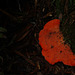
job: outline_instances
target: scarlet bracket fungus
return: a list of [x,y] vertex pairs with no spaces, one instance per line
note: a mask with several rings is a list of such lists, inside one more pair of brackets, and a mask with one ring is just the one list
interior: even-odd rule
[[68,44],[64,44],[65,41],[62,39],[64,38],[61,32],[60,31],[60,27],[59,29],[60,25],[60,20],[59,19],[55,19],[50,21],[46,24],[45,24],[44,28],[40,31],[39,36],[39,44],[41,45],[42,49],[42,54],[49,63],[53,65],[54,64],[58,62],[62,62],[66,65],[73,66],[75,66],[75,55],[73,54],[71,49]]

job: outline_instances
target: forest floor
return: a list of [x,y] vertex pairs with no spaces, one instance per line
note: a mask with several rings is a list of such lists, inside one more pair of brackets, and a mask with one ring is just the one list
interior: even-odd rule
[[53,65],[49,64],[44,58],[41,53],[42,48],[41,47],[39,44],[39,40],[38,39],[40,30],[42,30],[44,25],[49,21],[53,19],[59,19],[61,20],[60,29],[64,37],[65,43],[67,43],[69,44],[71,48],[73,53],[75,54],[75,27],[74,23],[75,17],[75,13],[74,0],[11,0],[5,0],[7,1],[1,0],[0,3],[0,75],[75,75],[75,66],[71,66],[65,65],[61,62],[59,62]]

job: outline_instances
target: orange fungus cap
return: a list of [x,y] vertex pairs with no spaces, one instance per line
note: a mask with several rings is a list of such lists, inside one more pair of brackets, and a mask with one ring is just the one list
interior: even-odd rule
[[71,49],[68,44],[64,44],[65,41],[62,39],[64,38],[61,32],[60,31],[60,20],[59,19],[56,19],[52,20],[45,24],[44,28],[40,31],[39,36],[39,44],[41,45],[42,49],[42,54],[49,63],[53,65],[54,64],[58,62],[62,62],[66,65],[73,66],[75,66],[75,55],[73,54]]

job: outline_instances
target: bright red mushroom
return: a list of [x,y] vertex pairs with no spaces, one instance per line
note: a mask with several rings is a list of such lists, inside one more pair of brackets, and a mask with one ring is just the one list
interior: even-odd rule
[[62,62],[66,65],[73,66],[75,66],[75,55],[73,54],[71,49],[68,44],[64,44],[65,41],[62,39],[64,38],[61,32],[60,31],[60,27],[59,29],[60,25],[60,20],[59,19],[55,19],[50,21],[46,24],[45,24],[44,28],[40,31],[39,36],[39,44],[41,45],[42,49],[42,54],[49,63],[53,65],[54,64],[58,62]]

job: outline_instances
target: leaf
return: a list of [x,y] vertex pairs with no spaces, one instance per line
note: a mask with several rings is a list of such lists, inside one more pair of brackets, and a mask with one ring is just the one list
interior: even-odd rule
[[0,75],[4,75],[4,73],[2,72],[0,72]]
[[0,33],[0,38],[6,38],[6,36],[2,33]]
[[3,62],[3,58],[4,57],[0,56],[1,61]]
[[0,27],[0,32],[7,32],[7,29],[6,29],[2,27]]
[[60,6],[61,1],[60,0],[56,0],[56,9],[57,17],[60,13],[61,11],[61,4]]

